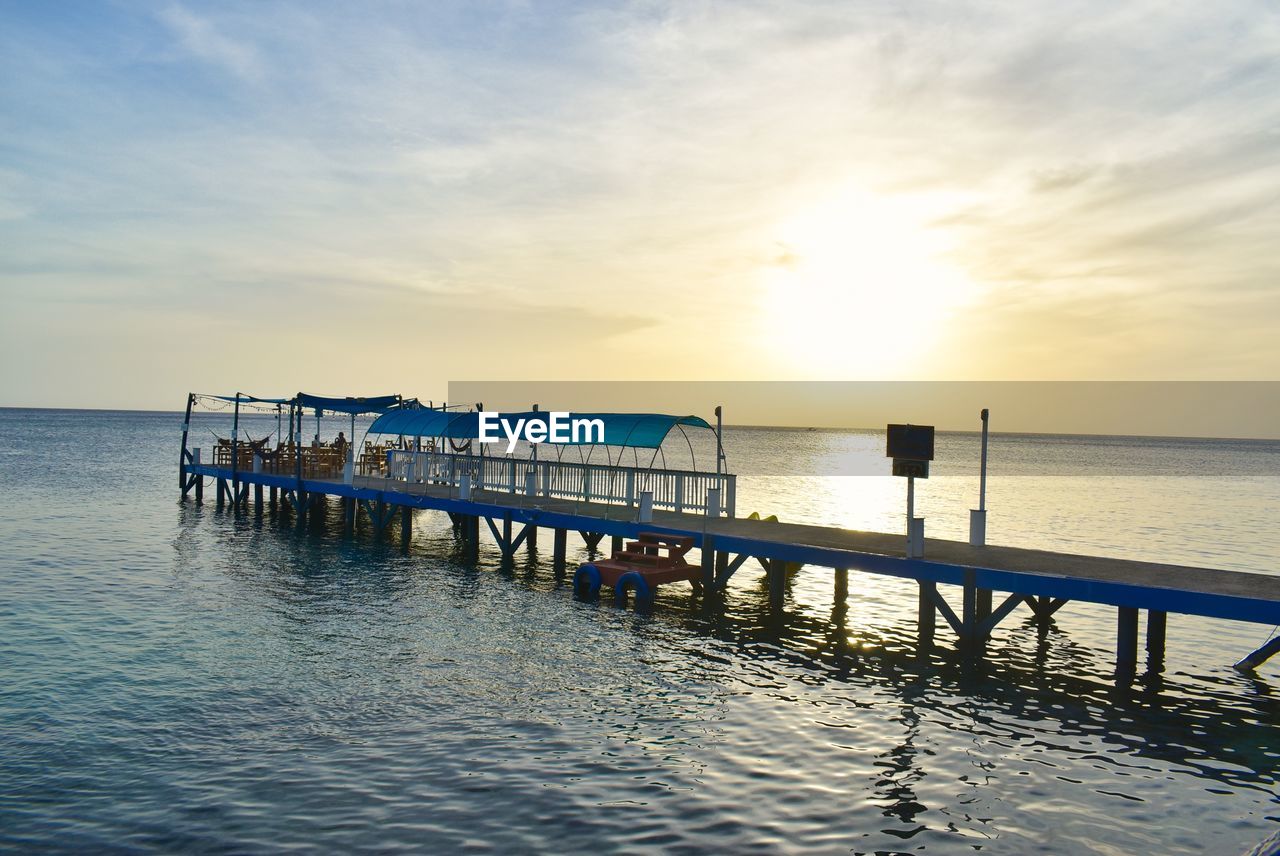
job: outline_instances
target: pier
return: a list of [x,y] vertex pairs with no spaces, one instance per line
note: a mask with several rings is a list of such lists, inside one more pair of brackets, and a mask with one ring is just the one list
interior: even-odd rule
[[[1018,609],[1028,609],[1037,621],[1048,621],[1061,606],[1074,600],[1116,609],[1116,679],[1130,681],[1136,672],[1141,612],[1146,611],[1146,649],[1149,662],[1161,663],[1167,642],[1169,613],[1280,626],[1280,577],[1247,573],[926,538],[923,558],[908,558],[905,536],[734,517],[734,476],[721,470],[717,430],[717,471],[675,470],[649,466],[479,456],[432,444],[423,447],[424,432],[413,436],[412,447],[348,453],[345,463],[297,443],[290,412],[290,440],[268,458],[236,439],[209,463],[187,445],[193,395],[184,425],[179,481],[183,498],[203,502],[204,478],[215,481],[217,504],[246,510],[286,503],[301,524],[329,496],[341,501],[347,527],[362,510],[378,532],[398,527],[402,544],[408,546],[415,511],[445,512],[473,562],[485,530],[507,561],[524,545],[535,545],[540,529],[553,533],[553,570],[565,574],[569,533],[576,533],[593,552],[607,536],[615,547],[646,532],[691,538],[700,550],[700,592],[713,599],[747,563],[757,564],[767,575],[771,606],[781,612],[789,564],[831,568],[836,598],[849,596],[849,572],[886,575],[914,581],[917,586],[920,645],[933,645],[939,630],[953,634],[960,657],[977,657],[995,628]],[[404,431],[412,420],[443,420],[460,436],[475,428],[458,422],[459,416],[391,412],[390,430]],[[1280,651],[1280,636],[1240,659],[1236,667],[1252,670]]]

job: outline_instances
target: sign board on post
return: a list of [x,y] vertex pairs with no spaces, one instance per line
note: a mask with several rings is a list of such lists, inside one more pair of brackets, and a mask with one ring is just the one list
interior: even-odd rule
[[929,475],[929,460],[918,460],[894,458],[892,466],[892,476],[918,478],[928,479]]
[[893,459],[892,475],[907,478],[907,535],[906,554],[908,558],[922,558],[924,550],[924,519],[914,516],[914,479],[919,478],[928,478],[929,462],[934,458],[934,426],[918,426],[906,424],[888,424],[886,434],[886,455]]
[[934,426],[920,426],[905,424],[889,424],[886,433],[886,456],[893,458],[892,475],[902,477],[927,479],[929,475],[929,462],[934,458]]
[[905,424],[888,424],[886,435],[886,456],[891,458],[921,461],[931,461],[934,457],[934,426],[921,426]]

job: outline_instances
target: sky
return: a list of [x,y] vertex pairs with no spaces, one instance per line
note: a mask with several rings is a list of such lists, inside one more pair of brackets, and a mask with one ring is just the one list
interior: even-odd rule
[[188,392],[445,395],[450,380],[1280,380],[1280,7],[1265,3],[1076,2],[496,3],[41,3],[0,0],[0,405],[180,409]]

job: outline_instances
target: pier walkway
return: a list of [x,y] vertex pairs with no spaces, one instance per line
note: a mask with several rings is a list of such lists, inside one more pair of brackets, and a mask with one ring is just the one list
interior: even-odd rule
[[[834,568],[836,591],[846,593],[849,570],[912,579],[919,585],[919,621],[921,642],[933,640],[939,613],[958,638],[961,650],[976,653],[998,623],[1022,605],[1043,621],[1070,600],[1117,607],[1117,677],[1126,681],[1135,671],[1140,610],[1147,610],[1147,654],[1161,661],[1166,641],[1166,617],[1169,612],[1280,626],[1280,576],[1181,566],[999,546],[976,546],[947,540],[926,539],[924,558],[906,558],[904,536],[807,525],[654,510],[651,522],[638,522],[636,509],[627,505],[528,495],[511,490],[472,490],[465,500],[456,485],[420,483],[378,476],[355,476],[350,480],[248,472],[188,460],[182,467],[183,494],[202,499],[204,477],[216,479],[219,502],[248,507],[251,486],[257,508],[262,510],[264,489],[270,492],[269,503],[286,502],[304,523],[309,508],[323,496],[340,497],[348,525],[362,508],[379,530],[399,521],[402,539],[407,545],[414,508],[447,512],[474,556],[483,519],[504,557],[511,558],[522,543],[535,544],[539,529],[553,530],[555,571],[565,570],[567,533],[574,530],[592,550],[608,535],[616,544],[645,530],[693,536],[702,549],[702,590],[713,595],[749,560],[757,560],[767,572],[772,604],[781,608],[788,563]],[[1236,663],[1250,670],[1280,651],[1280,635]],[[957,608],[943,594],[958,588],[961,597]],[[1003,593],[997,604],[992,592]]]

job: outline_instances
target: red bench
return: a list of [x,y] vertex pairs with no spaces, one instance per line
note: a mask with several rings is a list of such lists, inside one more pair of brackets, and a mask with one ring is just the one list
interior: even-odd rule
[[610,558],[582,564],[575,575],[575,591],[585,597],[595,596],[603,585],[613,588],[618,599],[624,602],[630,592],[634,592],[637,603],[650,601],[657,586],[670,582],[689,581],[700,589],[701,568],[689,563],[685,557],[694,546],[693,536],[674,535],[652,532],[641,532],[634,541],[626,541],[624,549],[615,551]]

